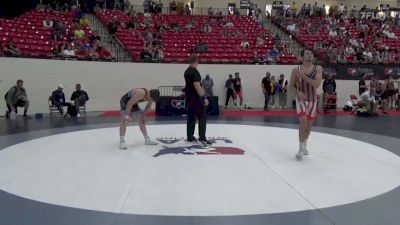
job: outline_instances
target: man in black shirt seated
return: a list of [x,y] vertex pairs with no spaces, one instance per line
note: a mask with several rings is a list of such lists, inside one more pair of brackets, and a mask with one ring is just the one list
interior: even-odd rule
[[[60,83],[57,89],[58,90],[53,91],[51,96],[50,99],[53,105],[59,110],[60,114],[64,114],[63,106],[70,107],[71,105],[71,104],[65,101],[65,95],[63,91],[64,87],[64,85]],[[67,116],[67,114],[64,115]]]
[[73,101],[77,111],[77,117],[80,117],[79,107],[82,106],[84,106],[89,99],[88,93],[82,90],[81,89],[81,84],[76,84],[76,90],[71,96],[71,101]]
[[209,104],[209,102],[205,94],[204,88],[201,85],[201,76],[197,68],[199,62],[199,58],[195,55],[192,55],[189,59],[190,66],[186,70],[184,74],[185,82],[186,83],[185,90],[185,95],[188,109],[187,122],[187,142],[195,142],[197,141],[194,135],[196,120],[197,118],[199,121],[199,140],[202,144],[207,145],[211,145],[211,142],[206,139],[207,108]]

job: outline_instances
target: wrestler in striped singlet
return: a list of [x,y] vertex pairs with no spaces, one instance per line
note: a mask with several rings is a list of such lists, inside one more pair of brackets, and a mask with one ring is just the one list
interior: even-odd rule
[[[306,116],[308,120],[314,120],[317,114],[317,89],[313,87],[313,86],[306,82],[300,77],[297,77],[296,87],[298,91],[304,93],[306,99],[302,100],[301,100],[296,97],[296,110],[299,117]],[[317,70],[317,66],[314,65],[312,70],[307,76],[312,79],[316,79]],[[300,65],[297,70],[302,71],[302,67]]]

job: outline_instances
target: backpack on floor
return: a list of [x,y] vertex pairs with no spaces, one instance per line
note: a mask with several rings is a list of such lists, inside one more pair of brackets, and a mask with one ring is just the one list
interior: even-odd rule
[[70,115],[72,117],[76,117],[78,113],[76,107],[74,106],[68,106],[67,112],[69,116]]

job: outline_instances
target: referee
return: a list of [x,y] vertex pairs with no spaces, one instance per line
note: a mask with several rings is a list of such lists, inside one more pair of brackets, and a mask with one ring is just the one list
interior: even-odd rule
[[199,122],[199,137],[198,141],[205,145],[211,145],[211,142],[206,139],[207,108],[209,104],[209,102],[205,94],[204,88],[201,85],[201,76],[197,68],[199,61],[198,56],[192,55],[189,59],[190,66],[186,70],[184,74],[185,82],[186,83],[185,90],[185,95],[188,109],[187,122],[187,142],[195,142],[197,141],[194,135],[195,128],[196,122],[196,118]]

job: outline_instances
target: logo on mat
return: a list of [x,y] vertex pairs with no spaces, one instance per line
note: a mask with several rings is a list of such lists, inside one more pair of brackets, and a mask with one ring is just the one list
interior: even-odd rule
[[171,105],[173,108],[182,109],[186,108],[186,103],[185,99],[172,99],[171,101]]
[[217,137],[208,139],[213,143],[213,146],[205,146],[198,143],[193,144],[189,144],[184,141],[184,138],[157,138],[157,142],[158,141],[164,144],[162,147],[157,153],[152,156],[157,157],[171,154],[190,155],[244,155],[245,151],[232,145],[233,145],[233,141],[225,137]]

